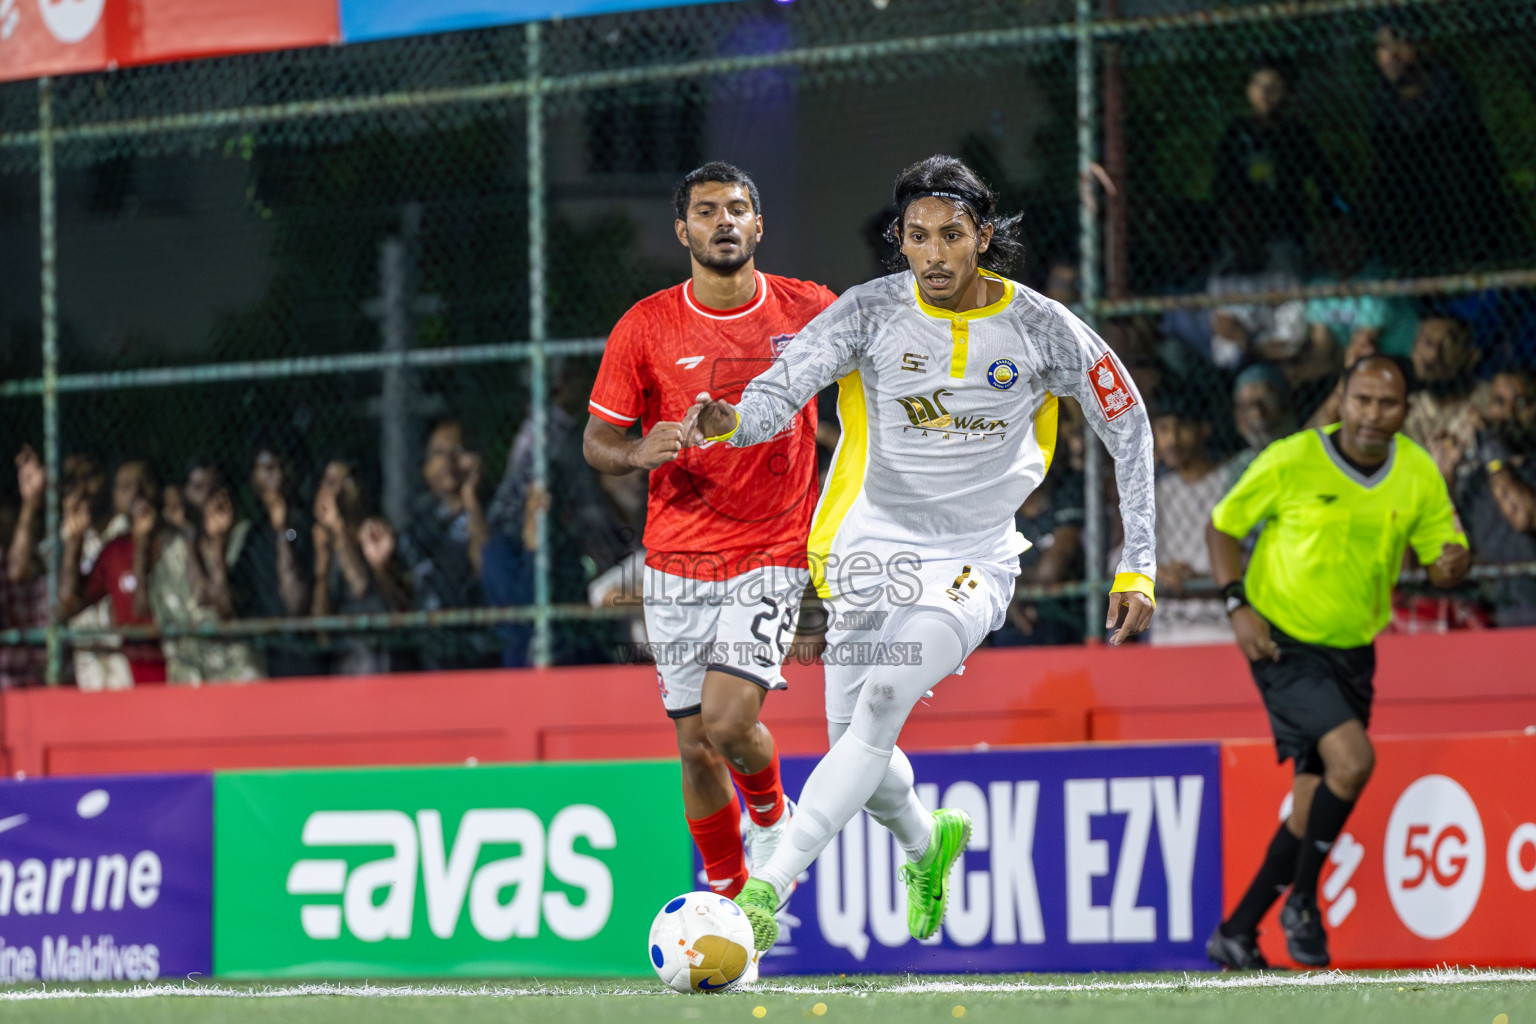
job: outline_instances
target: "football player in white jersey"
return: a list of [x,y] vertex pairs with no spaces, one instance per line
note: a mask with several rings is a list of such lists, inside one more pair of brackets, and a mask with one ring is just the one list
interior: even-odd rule
[[1154,538],[1152,431],[1141,399],[1127,372],[1105,343],[1065,307],[998,274],[1023,250],[1014,236],[1019,218],[998,219],[994,195],[960,160],[937,155],[905,169],[895,182],[893,236],[903,271],[854,287],[805,327],[772,368],[754,379],[735,406],[702,395],[683,423],[686,443],[746,446],[769,440],[821,389],[838,380],[842,433],[808,542],[813,581],[831,609],[825,663],[830,749],[807,781],[788,835],[736,899],[753,923],[757,948],[768,949],[778,937],[774,911],[794,880],[861,807],[892,831],[905,850],[909,929],[919,939],[934,935],[943,919],[948,869],[968,844],[972,823],[960,810],[926,811],[914,793],[911,764],[895,743],[911,708],[1003,622],[1026,541],[1014,528],[1014,513],[1044,477],[1056,445],[1056,395],[1074,396],[1115,460],[1126,539],[1105,622],[1115,646],[1147,628],[1153,612]]

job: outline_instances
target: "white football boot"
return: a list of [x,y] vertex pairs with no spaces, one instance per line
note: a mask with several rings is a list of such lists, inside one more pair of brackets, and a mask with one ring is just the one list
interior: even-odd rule
[[743,973],[735,984],[736,987],[745,987],[753,985],[760,979],[760,962],[765,951],[751,950],[749,961]]
[[[743,838],[747,848],[750,874],[755,878],[767,864],[787,833],[795,807],[794,803],[786,796],[784,800],[784,808],[778,820],[770,826],[758,826],[749,815],[744,818]],[[783,894],[778,910],[783,910],[796,886],[793,882],[788,890]]]

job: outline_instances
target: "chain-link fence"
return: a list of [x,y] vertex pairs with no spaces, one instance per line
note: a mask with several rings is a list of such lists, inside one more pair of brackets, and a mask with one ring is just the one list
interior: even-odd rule
[[[761,268],[843,289],[881,272],[890,180],[903,165],[936,151],[959,154],[1024,215],[1029,259],[1014,275],[1093,318],[1130,367],[1158,424],[1162,639],[1218,636],[1225,620],[1198,596],[1208,509],[1257,448],[1290,429],[1326,421],[1345,356],[1375,348],[1413,361],[1420,385],[1415,435],[1441,459],[1484,560],[1515,565],[1513,578],[1453,597],[1405,598],[1404,622],[1515,622],[1535,604],[1530,526],[1494,494],[1486,463],[1533,448],[1536,254],[1536,10],[1483,1],[1224,4],[919,0],[749,0],[312,50],[290,51],[0,86],[0,434],[23,453],[5,499],[4,680],[47,677],[110,687],[168,672],[172,680],[607,660],[628,649],[644,479],[597,478],[580,456],[585,401],[605,334],[632,303],[685,275],[669,197],[675,180],[705,159],[727,159],[754,172],[765,202]],[[1112,473],[1071,408],[1063,408],[1063,456],[1018,519],[1035,544],[1000,644],[1080,642],[1094,627],[1118,544]]]

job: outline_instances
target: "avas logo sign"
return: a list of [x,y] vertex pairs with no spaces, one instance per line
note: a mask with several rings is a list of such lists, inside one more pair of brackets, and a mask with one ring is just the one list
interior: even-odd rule
[[[464,814],[451,841],[446,838],[442,816],[438,810],[419,810],[413,818],[400,811],[316,811],[303,824],[302,844],[333,855],[294,862],[286,881],[291,895],[340,897],[339,901],[307,902],[298,909],[303,933],[317,940],[337,940],[344,931],[364,942],[411,938],[418,930],[416,911],[418,882],[424,894],[428,930],[439,939],[451,939],[467,912],[469,924],[481,938],[491,941],[537,937],[543,924],[562,939],[580,941],[598,934],[610,918],[614,894],[613,876],[601,858],[577,851],[578,843],[593,851],[615,849],[615,827],[606,813],[592,805],[574,805],[557,812],[546,830],[537,813],[521,808],[471,809]],[[387,847],[388,856],[358,862],[355,849]],[[546,872],[565,888],[545,892]]]
[[640,976],[652,970],[635,936],[644,936],[658,907],[689,887],[688,839],[676,762],[613,762],[223,773],[215,777],[214,973],[245,977],[514,976]]

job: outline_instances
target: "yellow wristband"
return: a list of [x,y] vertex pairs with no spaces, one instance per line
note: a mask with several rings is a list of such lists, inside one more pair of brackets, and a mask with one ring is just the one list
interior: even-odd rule
[[1111,593],[1122,593],[1131,592],[1140,593],[1147,597],[1156,608],[1156,600],[1154,594],[1154,581],[1146,575],[1134,572],[1117,573],[1111,588]]
[[713,437],[708,437],[704,440],[711,443],[729,440],[736,434],[739,429],[741,422],[741,418],[739,410],[732,409],[736,417],[736,422],[729,432]]

